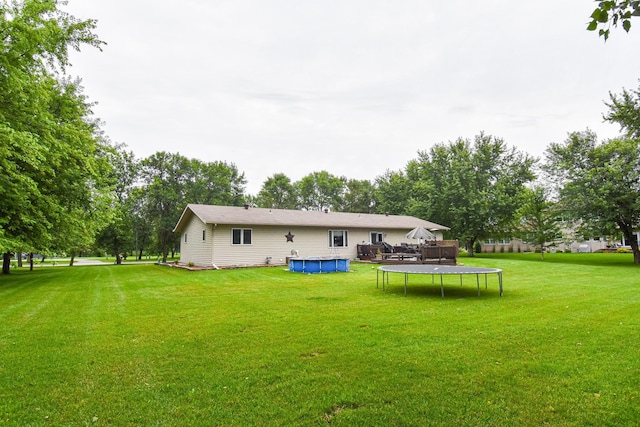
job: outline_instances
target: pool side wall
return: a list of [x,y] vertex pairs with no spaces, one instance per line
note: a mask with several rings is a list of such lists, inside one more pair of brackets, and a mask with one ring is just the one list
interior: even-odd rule
[[291,272],[295,272],[311,274],[343,272],[348,272],[350,269],[350,263],[349,259],[342,258],[322,257],[311,257],[307,258],[293,258],[289,260],[289,269]]

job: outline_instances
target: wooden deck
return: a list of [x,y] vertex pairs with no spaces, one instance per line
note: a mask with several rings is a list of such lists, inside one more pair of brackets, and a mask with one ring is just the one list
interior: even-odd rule
[[370,259],[372,263],[387,264],[434,264],[457,265],[458,246],[454,245],[434,245],[432,246],[423,246],[418,253],[379,253]]
[[371,263],[392,265],[399,264],[431,264],[454,265],[458,264],[456,259],[428,259],[424,260],[410,259],[392,259],[394,258],[377,259],[375,258],[370,260]]

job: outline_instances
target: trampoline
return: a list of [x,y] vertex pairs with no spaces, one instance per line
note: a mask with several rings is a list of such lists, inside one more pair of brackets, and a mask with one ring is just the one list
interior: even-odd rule
[[440,275],[441,296],[444,298],[444,292],[443,275],[460,275],[460,284],[462,287],[462,275],[476,275],[476,279],[478,291],[478,297],[480,297],[480,276],[484,274],[485,289],[488,289],[488,274],[495,274],[498,276],[500,296],[503,296],[502,275],[502,270],[494,268],[455,266],[431,265],[412,265],[402,264],[400,265],[389,265],[378,267],[376,281],[376,287],[379,287],[379,275],[382,271],[382,289],[385,290],[385,284],[388,285],[389,281],[389,273],[400,273],[404,274],[404,294],[406,297],[408,280],[409,275],[414,274],[431,275],[433,284],[435,281],[435,276]]

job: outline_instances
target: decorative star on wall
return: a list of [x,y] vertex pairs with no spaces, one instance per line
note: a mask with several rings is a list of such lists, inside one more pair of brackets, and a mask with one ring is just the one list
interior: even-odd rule
[[288,234],[285,235],[286,239],[287,239],[286,242],[293,242],[294,235],[289,231]]

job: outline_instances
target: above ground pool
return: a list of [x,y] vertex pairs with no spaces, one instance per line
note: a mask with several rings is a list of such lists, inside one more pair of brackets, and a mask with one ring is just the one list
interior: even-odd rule
[[293,272],[310,273],[321,273],[344,272],[348,272],[350,269],[350,262],[348,258],[332,257],[296,257],[289,259],[289,271]]

